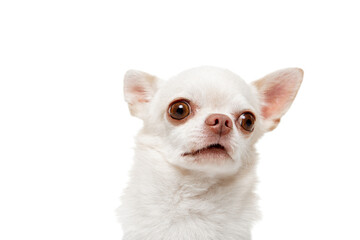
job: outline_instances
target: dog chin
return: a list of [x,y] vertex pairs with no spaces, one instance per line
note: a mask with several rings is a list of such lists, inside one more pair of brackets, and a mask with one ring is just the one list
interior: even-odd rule
[[217,147],[213,147],[201,149],[194,152],[186,153],[181,156],[183,160],[181,165],[187,169],[190,170],[198,171],[210,174],[216,174],[227,175],[232,174],[236,172],[238,168],[235,162],[225,149],[219,146],[215,146]]
[[199,164],[206,164],[204,165],[211,164],[222,165],[228,162],[228,161],[232,161],[232,158],[227,153],[222,150],[218,149],[213,149],[209,150],[207,149],[202,151],[197,154],[193,155],[187,155],[183,157],[190,158],[194,163]]
[[181,155],[184,157],[188,157],[192,158],[195,162],[207,164],[205,163],[215,163],[220,164],[227,161],[232,160],[230,155],[228,153],[227,147],[218,143],[215,144],[210,144],[202,148],[198,149],[194,151],[190,151],[183,154]]

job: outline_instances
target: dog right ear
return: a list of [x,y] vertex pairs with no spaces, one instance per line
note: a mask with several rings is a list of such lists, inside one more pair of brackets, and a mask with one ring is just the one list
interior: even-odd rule
[[128,104],[129,108],[131,114],[142,119],[146,119],[148,108],[149,101],[150,102],[158,89],[158,87],[160,80],[156,77],[141,71],[134,70],[130,70],[125,73],[124,79],[124,94],[125,100]]
[[272,73],[267,75],[261,79],[254,82],[253,84],[257,89],[260,95],[262,101],[262,105],[261,114],[264,119],[264,122],[268,131],[274,130],[280,121],[281,117],[286,113],[295,98],[303,79],[303,70],[299,68],[287,68]]

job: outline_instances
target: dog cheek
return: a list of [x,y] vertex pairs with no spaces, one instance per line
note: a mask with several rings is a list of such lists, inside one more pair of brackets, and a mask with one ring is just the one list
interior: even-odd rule
[[198,141],[198,136],[201,135],[201,129],[200,129],[196,126],[196,122],[193,118],[192,120],[180,125],[175,125],[167,121],[165,125],[166,132],[166,137],[168,141],[173,147],[175,149],[180,149],[184,152],[186,152],[190,149],[195,147],[195,145]]
[[233,157],[234,161],[242,161],[244,155],[245,156],[247,154],[248,148],[252,145],[251,140],[252,140],[251,137],[253,136],[242,136],[242,133],[238,133],[240,134],[234,134],[234,135],[230,142],[231,149],[231,153],[230,153]]
[[185,147],[187,144],[187,137],[184,131],[181,127],[170,127],[170,129],[168,129],[166,135],[166,139],[165,144],[169,145],[171,154],[174,155],[174,154],[178,155],[181,151],[181,153],[183,152]]

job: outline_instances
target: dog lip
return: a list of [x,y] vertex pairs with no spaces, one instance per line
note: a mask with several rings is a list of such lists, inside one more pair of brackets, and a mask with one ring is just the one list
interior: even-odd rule
[[188,152],[183,154],[183,156],[187,156],[190,155],[194,156],[203,152],[207,150],[216,149],[218,149],[220,151],[224,151],[226,154],[227,152],[226,148],[222,145],[218,143],[213,143],[215,144],[211,144],[205,147],[192,152]]

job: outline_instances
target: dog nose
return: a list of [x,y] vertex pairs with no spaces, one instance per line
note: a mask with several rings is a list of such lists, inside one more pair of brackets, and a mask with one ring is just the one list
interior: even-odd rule
[[210,117],[209,115],[205,121],[205,123],[211,130],[211,131],[217,134],[224,135],[228,134],[231,130],[233,126],[232,120],[227,116],[223,114],[211,114]]

